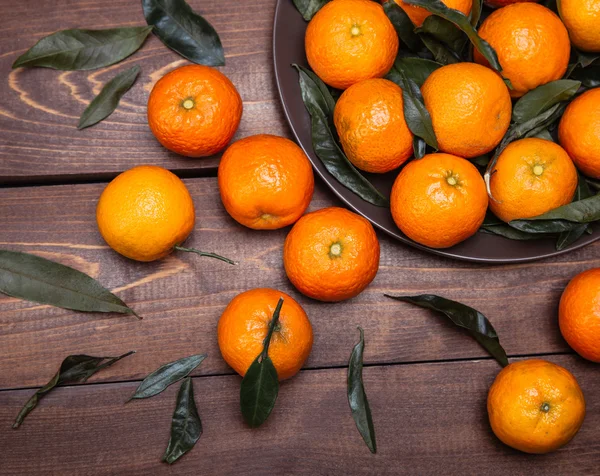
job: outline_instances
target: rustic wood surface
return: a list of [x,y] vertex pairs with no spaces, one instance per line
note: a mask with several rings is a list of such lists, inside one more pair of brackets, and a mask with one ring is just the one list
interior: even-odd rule
[[[11,62],[41,37],[61,28],[144,25],[139,0],[91,3],[83,0],[0,2],[5,26],[0,32],[0,68],[6,79],[0,83],[0,185],[0,248],[34,253],[72,266],[97,278],[145,317],[141,322],[130,316],[77,313],[0,296],[0,474],[274,474],[599,474],[600,384],[597,367],[572,354],[557,328],[557,304],[565,284],[578,272],[600,265],[600,242],[555,258],[529,264],[490,266],[452,261],[409,248],[380,233],[382,251],[380,271],[372,285],[359,297],[340,304],[322,304],[300,296],[286,279],[280,259],[286,230],[259,232],[246,229],[229,218],[221,204],[214,175],[218,159],[192,160],[171,155],[154,141],[145,121],[145,105],[150,87],[165,71],[185,63],[152,36],[138,53],[120,65],[94,72],[61,72],[39,69],[10,71]],[[539,457],[521,454],[501,444],[491,433],[485,410],[486,393],[499,368],[476,343],[436,314],[385,298],[383,292],[400,294],[437,293],[478,308],[492,320],[511,359],[538,355],[568,367],[578,377],[588,401],[588,414],[582,430],[568,446],[553,454]],[[219,314],[235,294],[254,287],[273,287],[289,293],[306,308],[316,335],[312,353],[300,375],[283,384],[275,412],[263,428],[251,430],[242,423],[238,405],[240,380],[220,357],[215,335]],[[197,226],[187,244],[239,260],[238,266],[179,252],[157,263],[136,263],[117,255],[104,244],[95,225],[95,204],[108,178],[141,162],[162,165],[185,177],[197,207]],[[290,136],[274,86],[270,43],[275,0],[255,0],[239,3],[190,0],[190,4],[205,15],[221,33],[228,61],[223,70],[241,90],[245,110],[238,137],[262,132]],[[176,386],[151,400],[123,404],[142,378],[165,362],[201,351],[210,356],[194,374],[195,393],[205,432],[193,451],[171,468],[159,462],[167,442]],[[47,382],[68,354],[117,355],[130,350],[138,352],[94,377],[87,384],[60,388],[46,397],[18,431],[10,428],[16,414],[35,388]],[[379,453],[371,456],[355,429],[345,394],[345,364],[358,337],[357,324],[366,330],[365,383],[375,420]],[[133,63],[142,65],[142,76],[109,120],[84,131],[75,130],[79,114],[106,80]],[[319,181],[310,209],[340,204]]]

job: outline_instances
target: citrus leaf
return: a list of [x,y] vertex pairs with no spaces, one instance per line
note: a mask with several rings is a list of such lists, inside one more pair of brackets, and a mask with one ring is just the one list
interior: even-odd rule
[[589,223],[600,220],[600,194],[591,197],[570,203],[552,210],[544,214],[525,220],[518,220],[510,222],[511,226],[526,221],[542,221],[551,222],[564,221],[574,223]]
[[542,129],[534,135],[530,137],[534,137],[546,140],[553,142],[555,142],[554,138],[551,134],[548,129]]
[[441,67],[442,64],[431,60],[415,57],[399,57],[395,62],[394,66],[398,71],[402,71],[405,75],[405,76],[413,81],[420,87],[422,86],[431,73]]
[[161,461],[172,464],[185,454],[191,450],[199,439],[203,431],[201,421],[195,404],[192,379],[188,377],[182,382],[177,396],[176,405],[172,418],[170,439],[166,450]]
[[303,101],[311,117],[312,144],[315,153],[330,174],[344,186],[364,200],[377,206],[387,207],[389,202],[350,162],[337,143],[333,130],[332,121],[333,110],[335,106],[335,102],[325,84],[313,73],[298,65],[292,65],[299,71],[299,80]]
[[394,27],[402,43],[408,47],[412,52],[417,53],[422,49],[423,44],[414,30],[414,26],[407,14],[395,1],[388,1],[383,4],[384,10],[390,21]]
[[99,94],[91,102],[82,114],[78,125],[78,129],[82,129],[93,125],[101,121],[110,115],[116,108],[122,96],[131,88],[138,76],[141,68],[136,64],[135,66],[119,74],[109,81],[105,85]]
[[480,312],[459,302],[444,298],[436,295],[428,294],[413,296],[393,296],[385,294],[384,296],[397,300],[406,302],[442,313],[448,317],[456,326],[466,329],[471,336],[499,362],[503,366],[509,365],[505,350],[500,344],[498,336],[490,321]]
[[513,109],[512,120],[518,124],[526,122],[536,117],[558,103],[564,101],[571,99],[577,92],[582,82],[565,79],[550,82],[531,90],[517,101]]
[[65,358],[62,363],[58,371],[48,383],[37,391],[26,403],[17,416],[12,428],[15,429],[19,427],[25,418],[37,405],[41,399],[57,386],[69,383],[84,382],[97,372],[112,365],[123,358],[133,354],[134,350],[117,357],[95,357],[84,355],[72,355]]
[[149,374],[140,384],[129,400],[136,399],[142,399],[151,397],[159,394],[169,386],[188,376],[194,369],[200,365],[207,356],[207,354],[199,354],[183,358],[166,364]]
[[404,0],[406,4],[419,6],[426,9],[431,13],[439,16],[453,23],[465,33],[474,46],[486,59],[495,70],[500,71],[502,70],[496,53],[489,43],[479,37],[476,31],[471,24],[466,16],[459,11],[449,8],[439,0]]
[[198,14],[183,0],[142,0],[143,13],[148,24],[154,27],[154,32],[165,45],[183,57],[197,64],[212,66],[224,66],[225,58],[220,38],[211,24]]
[[306,21],[310,21],[312,18],[329,0],[293,0],[294,5],[301,14]]
[[457,63],[461,61],[459,57],[447,47],[447,46],[440,42],[430,35],[426,34],[421,34],[420,37],[423,43],[433,56],[436,62],[445,65]]
[[473,0],[472,5],[472,7],[470,15],[470,22],[472,26],[476,29],[480,19],[481,19],[481,15],[483,7],[483,0]]
[[577,69],[569,76],[575,80],[581,81],[582,85],[588,88],[594,88],[600,86],[600,65],[594,65],[581,69]]
[[415,136],[413,138],[413,151],[415,158],[419,159],[423,157],[426,153],[426,144],[425,142],[422,138]]
[[[557,237],[556,248],[559,251],[569,246],[578,240],[585,232],[591,232],[591,224],[581,224],[574,227],[572,230],[563,232]],[[578,176],[578,184],[573,201],[579,201],[590,197],[593,195],[587,182],[584,176],[579,173]]]
[[85,30],[75,29],[59,31],[41,39],[36,44],[13,63],[12,68],[25,67],[43,67],[61,70],[88,70],[108,66],[118,62],[129,56],[139,49],[152,29],[152,27],[131,27],[100,30]]
[[280,298],[278,302],[266,336],[263,343],[263,350],[250,366],[245,375],[242,381],[240,391],[240,404],[243,417],[250,427],[259,427],[268,417],[273,409],[278,395],[279,387],[279,382],[277,372],[271,359],[268,354],[269,347],[274,330],[279,320],[281,308],[283,304],[283,298]]
[[509,226],[526,233],[539,234],[547,235],[566,232],[570,232],[579,225],[575,223],[560,219],[556,220],[543,220],[537,221],[534,219],[526,219],[514,220],[509,222]]
[[448,46],[455,54],[460,55],[467,43],[468,39],[462,30],[461,30],[453,23],[437,15],[431,15],[426,18],[421,27],[414,30],[419,34],[424,33],[429,35],[438,41]]
[[513,240],[525,241],[545,238],[552,235],[546,234],[536,234],[524,232],[514,228],[508,225],[503,223],[504,224],[490,225],[482,225],[480,229],[482,232],[496,235]]
[[358,327],[360,334],[360,340],[353,349],[349,361],[347,380],[347,392],[349,405],[357,428],[367,446],[372,453],[376,453],[376,443],[375,432],[371,412],[365,391],[362,376],[364,344],[364,333],[362,328]]
[[31,254],[4,250],[0,250],[0,292],[18,298],[72,310],[88,312],[97,312],[130,314],[140,317],[120,299],[89,276],[75,269]]

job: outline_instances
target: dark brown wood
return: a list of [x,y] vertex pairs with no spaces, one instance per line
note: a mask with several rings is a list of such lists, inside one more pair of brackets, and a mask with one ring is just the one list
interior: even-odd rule
[[[10,423],[32,390],[0,392],[0,445],[3,449],[1,473],[6,474],[141,474],[280,475],[420,474],[553,475],[599,474],[600,447],[597,430],[600,424],[600,401],[596,397],[600,389],[596,366],[574,357],[550,358],[575,373],[587,398],[587,417],[581,430],[569,444],[557,452],[543,456],[523,454],[501,444],[489,427],[485,405],[487,390],[500,368],[492,361],[370,367],[364,370],[365,384],[372,410],[378,443],[378,455],[371,455],[356,430],[348,407],[345,385],[346,369],[306,371],[282,385],[274,412],[262,428],[251,430],[242,423],[239,407],[239,377],[231,376],[194,378],[197,403],[204,427],[204,433],[195,448],[171,468],[159,462],[168,440],[171,415],[178,385],[172,386],[161,395],[148,400],[123,404],[136,387],[135,383],[107,384],[58,389],[43,400],[18,430],[10,430]],[[375,342],[367,336],[367,356],[375,350]]]
[[[231,372],[219,355],[215,331],[221,311],[237,293],[256,287],[274,287],[289,293],[305,307],[314,327],[315,343],[307,368],[344,365],[356,336],[356,326],[361,324],[372,345],[366,362],[381,363],[487,357],[485,352],[471,339],[431,312],[384,298],[383,293],[414,294],[429,292],[456,299],[479,309],[492,320],[509,355],[525,355],[568,351],[557,326],[557,303],[567,280],[582,270],[599,265],[599,245],[592,245],[560,257],[536,263],[490,267],[441,259],[412,249],[380,234],[382,249],[380,271],[371,286],[357,298],[338,304],[323,304],[304,297],[294,290],[283,272],[281,253],[286,230],[258,232],[244,228],[229,218],[221,204],[215,178],[187,179],[187,183],[197,206],[197,226],[188,243],[199,249],[218,252],[241,262],[238,267],[188,254],[176,254],[156,263],[140,263],[125,259],[107,247],[97,232],[94,210],[103,185],[74,185],[0,190],[0,247],[30,252],[74,266],[100,280],[144,316],[143,322],[129,316],[75,313],[0,296],[0,389],[41,385],[52,375],[62,357],[79,352],[115,356],[129,350],[138,350],[138,356],[103,373],[100,379],[108,381],[140,378],[163,363],[193,353],[208,352],[211,357],[202,365],[201,374]],[[337,204],[325,193],[317,191],[310,208],[314,209]]]
[[[188,62],[166,47],[152,34],[137,53],[118,65],[94,71],[63,72],[39,68],[11,70],[11,64],[40,38],[58,30],[70,28],[103,28],[145,25],[140,1],[122,0],[92,3],[78,1],[0,0],[4,28],[0,32],[0,70],[4,79],[0,85],[0,183],[105,179],[133,166],[141,164],[161,165],[185,175],[196,175],[213,171],[218,163],[218,158],[190,159],[171,153],[159,145],[147,126],[146,105],[149,92],[156,81],[168,71]],[[226,66],[221,69],[236,85],[244,101],[244,113],[236,138],[259,133],[289,135],[273,79],[271,36],[275,2],[271,0],[255,0],[241,4],[237,2],[213,2],[206,0],[190,0],[190,4],[210,21],[220,34],[226,52]],[[126,94],[115,113],[98,125],[80,132],[76,127],[80,114],[106,81],[133,64],[140,64],[142,71],[135,86]]]

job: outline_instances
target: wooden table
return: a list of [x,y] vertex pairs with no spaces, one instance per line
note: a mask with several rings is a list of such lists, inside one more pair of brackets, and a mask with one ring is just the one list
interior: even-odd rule
[[[229,218],[220,203],[215,176],[218,158],[196,160],[175,156],[158,145],[148,128],[144,109],[152,84],[167,71],[186,62],[151,37],[136,55],[119,65],[94,72],[62,72],[42,69],[10,70],[11,62],[42,36],[64,28],[102,28],[145,24],[138,1],[89,2],[84,0],[0,0],[4,21],[0,34],[0,184],[0,247],[29,252],[65,263],[96,277],[144,316],[143,322],[127,316],[77,313],[0,296],[0,474],[246,474],[250,475],[447,474],[600,474],[600,387],[598,367],[575,356],[560,336],[557,321],[557,301],[568,280],[578,272],[600,264],[600,242],[562,256],[530,264],[486,266],[448,260],[417,251],[380,235],[382,250],[380,271],[371,286],[357,298],[338,304],[322,304],[301,296],[287,281],[280,261],[286,230],[259,232],[246,229]],[[577,377],[587,398],[588,413],[582,430],[568,446],[547,456],[528,456],[502,445],[490,431],[485,408],[486,393],[500,367],[475,342],[432,313],[383,298],[383,292],[413,294],[429,292],[460,300],[484,312],[492,320],[511,359],[539,356],[568,367]],[[238,405],[240,380],[222,360],[216,343],[216,327],[221,311],[238,292],[257,287],[273,287],[290,293],[306,308],[315,332],[314,348],[303,372],[283,384],[275,410],[264,426],[253,431],[243,424]],[[164,166],[184,177],[197,205],[198,221],[189,244],[238,259],[236,269],[219,261],[178,254],[148,265],[127,260],[106,247],[97,231],[94,215],[96,201],[107,181],[121,171],[144,162]],[[192,6],[205,15],[221,34],[228,62],[222,70],[234,81],[244,99],[244,114],[237,138],[262,132],[290,136],[274,84],[271,48],[272,21],[276,0],[230,2],[191,1]],[[205,431],[195,449],[170,468],[159,460],[167,443],[177,385],[152,399],[124,404],[142,377],[167,361],[203,351],[210,354],[192,379]],[[17,431],[10,428],[15,415],[32,393],[51,378],[63,358],[70,354],[117,355],[132,349],[138,352],[81,385],[59,388],[48,396]],[[358,337],[357,324],[366,330],[365,383],[376,427],[379,453],[371,456],[354,427],[346,399],[346,362]],[[75,129],[79,115],[104,82],[133,63],[142,65],[141,77],[110,119],[82,132]],[[340,204],[319,181],[311,209]]]

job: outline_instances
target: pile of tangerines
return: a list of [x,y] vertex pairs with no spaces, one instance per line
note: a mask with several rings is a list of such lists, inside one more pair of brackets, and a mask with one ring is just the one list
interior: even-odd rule
[[[488,1],[499,8],[484,21],[478,33],[495,48],[512,91],[476,51],[474,61],[441,66],[423,83],[422,92],[441,151],[407,163],[398,175],[391,196],[392,217],[407,236],[431,247],[447,247],[465,239],[478,230],[489,207],[502,220],[531,217],[571,201],[578,180],[575,166],[592,177],[600,178],[600,88],[587,91],[570,104],[559,126],[560,145],[538,138],[514,141],[500,156],[490,185],[494,200],[489,200],[483,178],[469,159],[493,150],[507,131],[511,116],[511,99],[564,75],[569,58],[571,41],[584,51],[600,51],[600,0],[560,0],[561,19],[541,4],[511,0]],[[379,242],[371,224],[361,216],[336,206],[305,214],[315,188],[312,167],[303,151],[291,140],[270,135],[256,135],[236,141],[225,150],[218,169],[219,190],[224,207],[234,220],[251,229],[270,230],[293,225],[284,242],[283,267],[292,284],[304,295],[322,301],[342,301],[360,294],[374,278],[379,268]],[[336,104],[334,122],[345,152],[356,168],[380,174],[398,168],[412,157],[413,137],[405,122],[401,88],[382,77],[391,69],[399,47],[398,36],[379,3],[368,0],[335,0],[326,4],[309,23],[306,35],[306,53],[311,68],[326,84],[344,91]],[[96,210],[100,234],[115,251],[140,262],[161,259],[174,250],[191,251],[227,260],[221,256],[181,247],[195,226],[194,202],[184,183],[172,173],[157,166],[138,166],[119,175],[103,191]],[[586,404],[577,382],[568,371],[547,361],[528,360],[511,364],[500,372],[489,393],[488,410],[493,430],[502,441],[522,451],[541,453],[553,450],[571,440],[583,422]],[[206,157],[224,150],[232,139],[242,117],[242,101],[233,83],[220,72],[207,66],[188,65],[168,73],[155,84],[148,101],[148,122],[155,137],[169,150],[190,157]],[[260,352],[279,297],[285,300],[269,351],[280,380],[297,374],[310,352],[313,340],[311,324],[304,310],[291,296],[273,289],[252,289],[233,298],[218,322],[218,343],[224,360],[242,376]],[[560,328],[567,342],[584,357],[600,363],[600,268],[575,276],[564,292],[560,306]],[[418,27],[429,12],[396,0]],[[448,6],[469,14],[472,0],[444,0]],[[527,31],[526,37],[515,36],[514,31]]]

